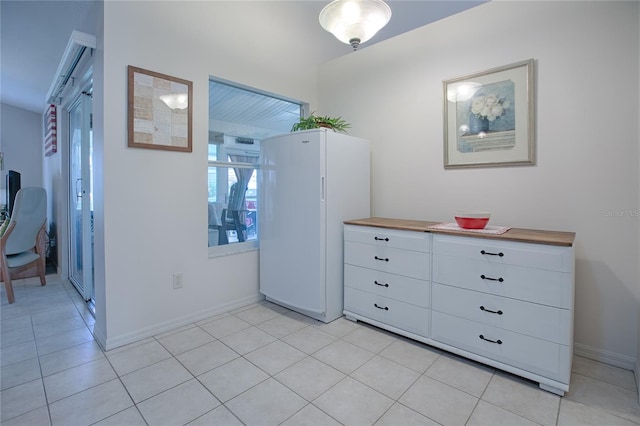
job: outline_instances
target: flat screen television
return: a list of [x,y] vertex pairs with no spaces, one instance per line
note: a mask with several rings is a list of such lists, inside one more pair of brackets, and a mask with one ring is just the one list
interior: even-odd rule
[[21,176],[19,172],[10,169],[6,176],[6,194],[7,198],[6,202],[8,215],[11,216],[13,210],[16,194],[20,190],[21,186]]

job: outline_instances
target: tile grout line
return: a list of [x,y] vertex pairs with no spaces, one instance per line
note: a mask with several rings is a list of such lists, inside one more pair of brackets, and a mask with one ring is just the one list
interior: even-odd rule
[[[357,344],[351,342],[345,339],[359,330],[370,330],[370,327],[362,328],[356,328],[339,337],[333,334],[327,333],[335,340],[314,351],[313,353],[309,354],[286,342],[283,339],[290,335],[308,328],[313,324],[307,324],[303,327],[287,334],[281,337],[277,337],[270,333],[260,328],[259,325],[278,317],[275,316],[268,319],[255,323],[256,324],[250,323],[250,327],[254,327],[269,335],[275,339],[274,341],[261,346],[250,351],[243,355],[238,353],[219,339],[212,335],[200,325],[193,323],[186,329],[163,336],[163,338],[181,332],[190,330],[196,326],[213,338],[213,340],[194,347],[175,355],[170,351],[158,340],[157,336],[151,336],[152,341],[158,343],[163,349],[169,353],[170,357],[165,359],[172,358],[183,368],[188,372],[191,377],[187,380],[173,386],[145,399],[144,401],[175,388],[195,378],[197,382],[207,390],[220,404],[196,418],[202,417],[221,406],[225,407],[232,415],[240,420],[234,412],[226,406],[226,402],[222,402],[214,395],[212,391],[201,382],[198,377],[193,374],[177,357],[181,354],[199,348],[207,344],[218,341],[239,356],[235,359],[241,358],[253,365],[268,376],[266,379],[235,396],[228,401],[230,401],[271,378],[303,399],[306,403],[305,405],[283,421],[286,421],[309,405],[312,405],[319,410],[333,419],[331,415],[325,412],[315,405],[312,401],[308,401],[303,397],[283,383],[278,380],[275,376],[296,363],[308,358],[312,358],[331,368],[335,369],[335,368],[321,360],[317,359],[313,355],[324,348],[338,341],[342,341],[360,348],[373,354],[373,356],[350,372],[348,375],[341,372],[345,377],[324,391],[314,399],[314,400],[334,388],[346,378],[348,377],[353,380],[386,397],[393,401],[390,407],[385,410],[375,421],[379,421],[396,403],[413,411],[416,411],[400,403],[399,401],[406,393],[423,376],[428,377],[436,381],[477,398],[475,405],[465,423],[468,423],[478,406],[480,400],[516,415],[524,418],[528,418],[503,407],[491,403],[482,399],[486,393],[489,385],[496,375],[496,369],[494,369],[488,383],[484,388],[480,396],[478,397],[469,393],[450,384],[426,375],[428,371],[441,356],[441,354],[434,360],[430,364],[403,392],[398,398],[390,398],[385,394],[358,380],[352,376],[356,371],[376,357],[380,357],[390,362],[397,363],[393,360],[387,358],[380,353],[382,352],[395,342],[392,341],[376,352],[370,350]],[[278,341],[290,346],[303,353],[304,357],[285,368],[273,374],[271,374],[263,370],[257,365],[250,361],[246,356],[265,347],[265,346]],[[36,348],[36,354],[38,365],[40,372],[40,381],[43,389],[49,417],[49,421],[53,424],[53,419],[51,413],[48,397],[44,383],[44,373],[42,369],[42,362],[41,357],[49,354],[40,355],[35,334],[35,328],[31,312],[31,303],[29,303],[29,312],[31,326],[31,330],[33,334],[33,341]],[[106,359],[116,376],[120,381],[121,386],[123,386],[138,413],[145,423],[148,423],[140,411],[137,404],[122,381],[121,376],[115,369],[110,359],[102,348],[100,348],[102,354]],[[614,412],[608,411],[593,405],[589,405],[580,401],[571,398],[565,395],[566,401],[570,401],[583,405],[601,412],[624,420],[634,422],[631,419],[621,416]],[[620,389],[627,392],[634,392],[621,386],[620,386],[599,380],[597,378],[572,371],[572,373],[586,378],[590,381],[597,382]],[[95,338],[85,318],[80,312],[77,304],[72,300],[71,302],[76,309],[77,313],[81,316],[93,339],[91,340],[95,342]],[[555,414],[555,424],[558,424],[560,416],[561,406],[563,398],[559,398]],[[200,374],[201,375],[220,367],[233,361],[231,360]],[[251,306],[262,306],[262,304],[246,305],[249,307],[237,312],[243,312],[253,308]],[[129,374],[158,363],[165,360],[161,360],[128,373]],[[61,371],[62,372],[96,360],[92,360]],[[61,284],[67,295],[71,298],[69,291],[63,284]],[[117,414],[130,408],[131,406],[123,410],[105,417],[105,419]],[[219,318],[206,322],[209,323],[224,318],[226,315],[222,317],[215,316]],[[414,372],[416,371],[401,364],[398,364]],[[29,411],[30,412],[41,409],[43,407],[39,407]],[[287,316],[287,314],[282,312],[278,312],[279,315]],[[321,326],[318,326],[315,330],[322,331]],[[69,347],[79,346],[88,343],[87,342]],[[29,302],[28,292],[25,292],[27,300]],[[243,319],[233,314],[238,319],[244,321]],[[90,389],[100,385],[96,385],[87,389]],[[48,377],[59,372],[48,375]],[[80,391],[73,394],[74,395],[83,391]],[[51,353],[59,352],[57,350]],[[12,419],[7,419],[4,421],[8,421]],[[61,351],[68,348],[58,350]],[[402,339],[397,340],[402,342]],[[23,413],[20,416],[28,413]],[[137,347],[135,346],[129,349]],[[194,421],[195,419],[189,420]]]

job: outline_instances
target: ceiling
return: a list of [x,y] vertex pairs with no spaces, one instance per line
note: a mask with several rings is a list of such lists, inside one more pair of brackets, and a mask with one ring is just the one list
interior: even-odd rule
[[216,81],[209,81],[209,101],[210,129],[218,133],[254,139],[261,139],[278,134],[290,132],[293,123],[297,122],[301,115],[301,106],[297,103],[276,98],[268,95],[247,90]]
[[[17,0],[1,0],[0,5],[0,60],[1,68],[0,91],[0,102],[41,114],[44,108],[46,95],[72,31],[77,30],[95,34],[95,28],[87,28],[86,22],[95,22],[96,2],[88,0],[72,0],[68,1],[48,0],[31,1]],[[391,22],[368,42],[360,46],[360,50],[379,42],[478,5],[486,1],[386,0],[392,10]],[[302,0],[292,1],[267,0],[277,13],[281,14],[289,9],[295,9],[295,19],[308,28],[319,27],[318,14],[329,1]],[[352,52],[352,48],[331,37],[327,37],[323,31],[306,31],[303,35],[298,34],[298,42],[311,45],[325,44],[316,60],[321,63]]]

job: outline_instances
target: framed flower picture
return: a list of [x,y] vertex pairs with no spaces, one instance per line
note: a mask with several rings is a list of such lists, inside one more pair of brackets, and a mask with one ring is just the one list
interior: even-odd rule
[[534,59],[529,59],[521,62],[473,74],[444,81],[444,168],[448,168],[535,165],[534,72]]

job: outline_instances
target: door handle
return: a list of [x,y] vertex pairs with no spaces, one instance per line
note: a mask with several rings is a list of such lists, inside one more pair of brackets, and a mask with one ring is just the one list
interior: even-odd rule
[[[82,178],[77,178],[75,183],[75,187],[76,197],[78,198],[82,198],[83,194],[82,189]],[[80,188],[78,188],[78,186],[80,183]]]
[[488,277],[483,274],[480,277],[481,279],[486,280],[502,282],[504,282],[504,279],[502,277],[496,278]]
[[503,314],[503,311],[500,310],[496,311],[490,310],[484,307],[485,306],[481,306],[478,308],[482,311],[494,314],[501,315]]
[[497,344],[501,345],[503,343],[500,339],[496,340],[492,340],[484,337],[483,335],[479,335],[479,338],[483,340],[488,342]]
[[480,253],[483,255],[497,256],[502,257],[504,256],[504,253],[501,252],[497,253],[488,252],[482,249]]

